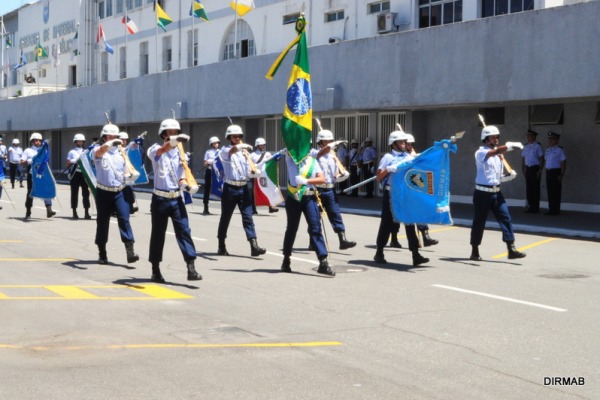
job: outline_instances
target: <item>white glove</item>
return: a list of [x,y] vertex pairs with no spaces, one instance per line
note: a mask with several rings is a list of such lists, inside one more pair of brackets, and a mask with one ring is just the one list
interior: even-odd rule
[[518,148],[522,150],[524,146],[521,143],[517,142],[506,142],[506,146],[508,147],[508,151],[512,151],[514,148]]
[[185,190],[191,194],[194,194],[198,192],[199,188],[200,187],[196,185],[192,186],[186,185],[184,189]]
[[357,174],[360,175],[362,170],[361,168],[357,168]]
[[512,180],[516,178],[517,176],[517,175],[516,171],[513,170],[510,175],[505,176],[501,177],[500,181],[503,182],[507,182]]
[[169,136],[169,145],[172,147],[177,147],[179,142],[178,139],[179,135]]
[[189,141],[190,137],[189,135],[182,133],[178,135],[177,136],[178,141],[184,143],[188,141]]
[[247,150],[252,151],[253,148],[249,144],[241,143],[235,146],[238,150],[242,150],[246,149]]
[[206,162],[208,165],[212,165],[213,164],[215,160],[213,159],[208,159],[210,160],[206,160]]
[[336,182],[342,182],[348,179],[350,175],[348,172],[344,172],[346,173],[337,176],[336,178]]
[[373,174],[374,174],[375,170],[375,168],[373,165],[370,169],[370,173]]
[[389,173],[393,173],[397,172],[397,166],[395,165],[390,165],[386,167],[387,172]]
[[295,178],[297,186],[298,185],[306,185],[308,183],[308,179],[303,177],[304,176],[298,175]]
[[255,173],[254,173],[250,171],[248,173],[248,177],[251,178],[256,178],[260,177],[262,173],[261,170],[257,169]]
[[122,140],[117,138],[115,139],[113,139],[106,142],[105,144],[110,147],[113,146],[121,145],[122,144]]

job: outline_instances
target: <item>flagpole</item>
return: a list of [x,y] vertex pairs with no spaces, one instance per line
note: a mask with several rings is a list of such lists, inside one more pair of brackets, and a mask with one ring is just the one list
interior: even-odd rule
[[158,73],[158,56],[159,58],[158,49],[158,19],[156,7],[156,0],[154,0],[155,10],[155,60],[155,73]]
[[2,71],[2,82],[0,87],[3,89],[5,88],[5,84],[4,73],[5,75],[4,67],[4,63],[5,43],[5,37],[6,33],[4,23],[3,16],[5,15],[0,16],[1,33],[2,49],[1,59]]
[[237,30],[238,26],[237,27],[238,15],[238,11],[237,13],[238,7],[238,0],[236,0],[235,3],[235,17],[234,24],[235,22],[234,31],[234,58],[237,59],[238,57],[237,34]]
[[191,58],[191,65],[193,68],[194,64],[194,56],[195,36],[194,27],[195,19],[194,0],[192,0],[191,9],[192,28],[191,33],[191,46],[190,50]]

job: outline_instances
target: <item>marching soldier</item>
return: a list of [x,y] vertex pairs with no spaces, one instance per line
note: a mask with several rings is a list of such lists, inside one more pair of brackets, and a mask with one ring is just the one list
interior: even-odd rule
[[202,280],[202,276],[195,269],[196,250],[191,235],[187,211],[182,196],[182,190],[188,190],[192,195],[191,184],[188,184],[178,144],[188,142],[189,136],[181,133],[180,124],[175,119],[166,119],[160,124],[159,135],[163,140],[163,144],[155,144],[148,149],[147,153],[148,157],[152,162],[154,174],[154,187],[151,204],[152,227],[149,252],[149,260],[152,265],[152,272],[151,281],[163,284],[165,281],[161,273],[159,264],[162,260],[166,231],[169,218],[171,218],[177,242],[187,266],[187,279],[191,281]]
[[[31,210],[33,203],[33,199],[30,195],[33,188],[33,181],[31,169],[32,167],[33,159],[38,153],[42,145],[43,138],[41,134],[37,132],[31,134],[29,141],[31,146],[31,147],[25,149],[21,157],[21,164],[23,168],[26,168],[27,174],[27,193],[25,205],[26,207],[26,214],[25,219],[29,219],[31,216]],[[44,203],[47,211],[47,219],[52,217],[57,213],[52,210],[52,203],[51,199],[44,199]]]
[[203,215],[210,215],[209,208],[209,201],[212,188],[212,166],[219,152],[218,148],[220,144],[219,137],[214,136],[209,139],[209,144],[210,148],[206,151],[204,157],[205,177],[204,187],[203,202],[204,206]]
[[527,205],[526,213],[539,213],[541,175],[544,164],[544,152],[540,143],[536,141],[537,136],[537,132],[528,129],[527,134],[527,142],[522,151],[522,171],[525,178]]
[[[123,192],[126,201],[129,205],[130,211],[130,215],[133,214],[139,210],[136,204],[136,197],[131,183],[126,183],[125,189],[124,187]],[[127,147],[129,139],[129,136],[127,132],[119,132],[119,139],[121,139],[123,148]],[[135,143],[132,143],[132,146],[139,146]]]
[[130,208],[125,198],[123,191],[126,185],[126,176],[132,175],[134,171],[129,170],[123,149],[118,147],[122,145],[119,135],[119,128],[112,124],[107,124],[102,129],[100,142],[90,151],[96,170],[97,187],[96,191],[97,217],[97,225],[95,242],[99,250],[99,264],[108,264],[106,245],[108,238],[111,213],[116,212],[121,240],[125,245],[128,264],[138,261],[139,257],[134,250],[134,237],[130,221]]
[[473,195],[474,215],[471,231],[470,243],[472,247],[471,260],[482,261],[478,248],[481,243],[488,213],[492,211],[502,231],[502,239],[507,245],[509,259],[517,259],[527,256],[516,249],[514,244],[515,238],[508,206],[500,189],[500,183],[515,178],[516,172],[507,178],[503,177],[504,164],[503,159],[503,154],[516,148],[523,149],[523,144],[516,142],[508,142],[504,145],[499,145],[499,137],[500,133],[497,127],[489,125],[483,128],[481,135],[482,145],[475,153],[475,159],[477,170],[475,183],[475,190]]
[[310,155],[318,161],[326,181],[315,185],[318,192],[322,207],[326,212],[329,220],[334,231],[338,236],[340,242],[339,247],[342,250],[352,248],[356,246],[356,242],[346,240],[345,228],[335,190],[335,186],[336,182],[342,182],[349,178],[349,174],[345,169],[341,170],[339,161],[337,161],[334,148],[337,143],[333,142],[334,137],[332,132],[328,130],[320,130],[317,135],[317,143],[321,149],[312,149]]
[[90,202],[90,195],[89,188],[81,171],[77,163],[77,162],[84,151],[85,135],[78,133],[74,135],[73,141],[76,147],[69,151],[66,161],[66,165],[69,170],[69,174],[71,195],[71,207],[73,211],[73,219],[78,219],[79,217],[77,213],[79,190],[81,187],[82,200],[85,212],[84,219],[91,219],[91,215],[89,214]]
[[242,221],[246,237],[250,244],[252,257],[256,257],[266,253],[266,249],[259,247],[252,213],[252,200],[248,184],[249,179],[260,176],[260,172],[253,164],[247,151],[253,149],[249,145],[242,143],[243,131],[239,125],[230,125],[226,131],[226,138],[231,144],[222,148],[219,153],[219,157],[223,165],[225,179],[221,201],[221,215],[218,228],[218,255],[228,255],[225,242],[230,221],[236,205],[242,215]]
[[[373,138],[367,137],[364,144],[360,154],[362,164],[362,168],[364,175],[364,180],[371,178],[375,173],[375,165],[377,157],[377,150],[372,146],[373,142]],[[365,198],[372,198],[374,190],[374,183],[372,182],[367,183],[365,188],[366,192]]]
[[548,197],[549,210],[545,215],[559,215],[560,213],[562,186],[563,177],[566,170],[567,159],[564,151],[562,147],[558,145],[560,137],[560,134],[550,131],[548,135],[549,146],[546,150],[545,158],[546,162],[546,182]]
[[21,167],[20,163],[23,152],[22,148],[20,146],[20,140],[16,138],[12,140],[12,144],[8,149],[8,156],[9,166],[10,180],[13,190],[15,186],[15,180],[19,181],[20,188],[23,188],[22,176]]
[[[390,181],[390,174],[397,172],[397,165],[406,161],[410,161],[413,157],[407,153],[406,144],[408,137],[406,133],[402,131],[393,131],[390,135],[388,141],[391,151],[383,156],[379,164],[377,172],[377,180],[381,183],[383,190],[381,219],[377,239],[377,249],[374,261],[381,264],[387,263],[383,250],[390,236],[394,229],[395,224],[391,210]],[[419,246],[415,224],[405,224],[405,230],[409,244],[409,248],[412,253],[413,266],[417,266],[429,262],[429,259],[421,256],[418,250]]]
[[[348,161],[350,168],[350,185],[354,185],[360,182],[360,157],[358,145],[358,141],[352,138],[351,143],[351,147],[348,153]],[[358,197],[358,188],[353,190],[349,196],[354,197]]]

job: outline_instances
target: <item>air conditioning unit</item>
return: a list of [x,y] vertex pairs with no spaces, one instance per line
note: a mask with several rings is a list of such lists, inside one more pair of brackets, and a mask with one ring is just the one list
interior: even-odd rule
[[377,15],[377,32],[380,34],[384,33],[388,33],[396,29],[394,23],[397,13],[389,12],[385,12]]

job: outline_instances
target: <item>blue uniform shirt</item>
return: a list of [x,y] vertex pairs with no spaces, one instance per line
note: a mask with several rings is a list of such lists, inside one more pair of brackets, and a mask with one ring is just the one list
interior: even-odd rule
[[320,149],[311,149],[310,156],[314,158],[318,161],[320,168],[323,172],[326,180],[326,184],[336,184],[335,176],[338,175],[338,169],[337,164],[332,156],[330,152],[324,155],[319,158],[316,157]]
[[525,145],[522,151],[522,158],[523,156],[525,166],[529,167],[534,166],[540,166],[540,158],[544,156],[544,153],[541,144],[537,142]]
[[159,156],[157,156],[157,152],[162,146],[158,144],[155,144],[148,149],[147,154],[152,163],[154,174],[154,188],[163,191],[170,191],[179,190],[180,188],[179,179],[185,179],[185,174],[178,149],[174,148],[166,152]]
[[566,160],[566,155],[562,147],[557,145],[555,146],[547,148],[545,157],[546,161],[546,169],[552,169],[561,168],[561,163]]
[[[299,174],[299,170],[303,170],[307,165],[310,162],[314,160],[311,156],[307,156],[301,163],[297,165],[290,156],[286,153],[286,160],[289,184],[294,187],[298,187],[295,177]],[[309,179],[314,178],[319,173],[323,173],[323,172],[318,162],[315,162],[312,173],[305,178]],[[313,184],[308,184],[306,188],[314,188]]]
[[230,157],[229,152],[232,146],[230,145],[222,148],[219,153],[219,158],[221,159],[223,166],[225,179],[236,181],[243,181],[248,179],[249,164],[245,156],[241,150],[238,151]]
[[[399,152],[393,149],[390,153],[386,153],[382,158],[379,163],[378,170],[384,170],[388,166],[393,165],[397,165],[403,162],[411,161],[414,157],[406,152]],[[388,186],[391,175],[389,173],[381,182],[382,187]]]
[[477,168],[476,178],[475,182],[479,185],[496,186],[500,184],[503,171],[503,163],[501,157],[497,155],[485,158],[488,152],[493,149],[487,146],[481,146],[475,153],[476,168]]
[[102,157],[98,158],[96,157],[96,153],[102,145],[98,144],[91,151],[92,159],[93,159],[96,171],[96,179],[99,184],[110,187],[117,187],[125,184],[125,179],[124,175],[125,167],[125,161],[117,146],[111,146],[107,152]]
[[374,147],[370,146],[364,149],[361,155],[362,161],[362,162],[366,164],[367,163],[374,162],[377,157],[377,151]]

